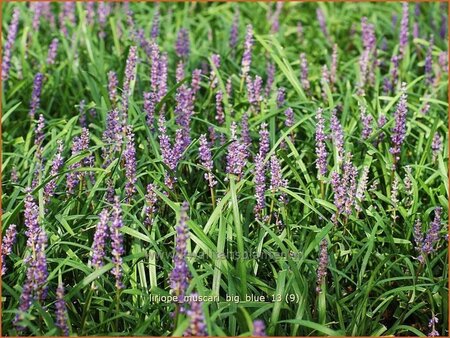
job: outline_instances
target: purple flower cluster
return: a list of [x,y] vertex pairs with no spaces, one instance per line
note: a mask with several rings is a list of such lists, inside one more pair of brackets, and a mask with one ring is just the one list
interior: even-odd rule
[[47,262],[45,251],[47,243],[47,236],[45,232],[39,225],[39,210],[29,188],[27,187],[25,201],[25,210],[24,214],[26,230],[28,254],[24,260],[27,268],[26,279],[22,291],[19,303],[19,312],[16,316],[14,321],[16,325],[23,319],[23,313],[29,309],[34,300],[42,301],[46,298],[47,292],[47,288],[46,284],[48,275]]
[[113,206],[112,211],[110,230],[112,262],[114,266],[111,272],[115,278],[115,286],[117,290],[121,290],[124,286],[122,280],[123,270],[122,263],[123,265],[122,255],[124,254],[123,239],[123,235],[120,229],[123,227],[122,212],[120,202],[118,197],[116,196]]
[[134,136],[132,125],[128,125],[125,129],[126,129],[126,137],[125,148],[123,154],[125,162],[125,175],[127,179],[126,186],[125,184],[125,189],[127,197],[127,201],[130,202],[132,197],[136,191],[136,184],[137,180],[136,173],[136,154]]
[[337,112],[335,108],[332,112],[330,123],[331,129],[331,135],[333,143],[337,152],[337,160],[339,163],[343,160],[344,152],[345,152],[344,147],[344,137],[342,125],[336,115]]
[[54,64],[56,59],[58,46],[59,40],[56,38],[54,38],[49,46],[47,59],[47,63],[50,65],[52,65]]
[[317,159],[316,160],[316,166],[318,170],[318,178],[324,177],[327,173],[327,159],[328,153],[326,147],[325,140],[326,142],[327,137],[325,133],[325,120],[323,117],[323,109],[319,108],[316,113],[316,122],[317,120],[315,137],[316,145],[315,150]]
[[265,93],[266,97],[269,97],[275,78],[275,73],[276,71],[275,64],[271,62],[267,62],[267,71],[266,69],[267,75],[267,79],[265,89]]
[[208,336],[206,323],[205,318],[202,307],[202,302],[198,300],[198,294],[194,293],[190,295],[190,309],[186,311],[187,316],[191,319],[188,327],[182,336],[193,337],[204,336]]
[[437,131],[434,135],[431,146],[432,150],[433,162],[435,162],[442,148],[442,139],[438,132]]
[[359,212],[362,210],[361,205],[365,198],[365,193],[367,190],[368,177],[369,171],[369,167],[365,166],[362,171],[361,175],[356,192],[356,197],[359,203],[355,203],[355,209]]
[[200,145],[199,148],[199,153],[202,166],[204,166],[206,170],[205,176],[204,176],[206,180],[207,180],[210,187],[211,188],[213,188],[217,183],[212,172],[213,170],[213,163],[210,146],[207,140],[206,135],[207,134],[201,134],[199,140]]
[[56,311],[56,323],[57,327],[61,330],[61,333],[65,336],[69,336],[69,329],[67,321],[67,315],[66,304],[64,298],[64,288],[62,284],[63,283],[59,283],[56,292],[56,297],[57,299],[55,303]]
[[254,320],[253,323],[253,329],[252,336],[255,337],[262,337],[266,336],[265,329],[265,325],[263,321],[261,320]]
[[216,88],[216,87],[218,83],[218,75],[216,71],[220,68],[221,60],[220,55],[218,54],[214,54],[214,52],[211,56],[212,64],[214,65],[215,69],[213,68],[211,69],[210,74],[211,88]]
[[373,119],[372,115],[368,114],[367,115],[367,110],[365,106],[361,105],[360,108],[361,121],[363,126],[361,137],[364,140],[368,139],[372,133],[372,126]]
[[283,87],[282,87],[278,89],[277,94],[277,107],[280,108],[285,104],[286,96],[286,89]]
[[123,141],[122,129],[123,131],[122,125],[119,114],[119,109],[115,108],[108,112],[106,120],[106,127],[104,133],[103,131],[102,140],[104,143],[102,154],[104,161],[103,167],[106,168],[112,161],[115,156],[115,153],[120,151]]
[[218,90],[216,93],[215,100],[216,98],[216,114],[215,118],[219,124],[220,125],[224,124],[225,120],[224,110],[223,105],[223,94],[221,90]]
[[319,25],[326,39],[329,39],[329,36],[326,24],[326,20],[323,11],[319,8],[317,8],[316,12]]
[[334,44],[331,58],[330,75],[330,87],[332,87],[333,89],[335,82],[336,84],[337,77],[336,79],[338,64],[338,48],[337,44]]
[[157,187],[153,184],[148,184],[147,187],[147,192],[145,196],[146,205],[144,209],[145,219],[144,223],[149,227],[153,224],[153,219],[157,209],[156,210],[157,196],[155,192]]
[[425,255],[432,253],[436,250],[435,245],[439,240],[439,234],[441,227],[441,219],[442,207],[436,207],[435,211],[435,215],[433,220],[430,225],[427,233],[423,241],[418,259],[422,264],[425,259]]
[[[282,188],[286,188],[288,183],[287,180],[282,178],[281,166],[279,161],[276,155],[272,155],[270,162],[270,174],[271,178],[270,183],[270,189],[272,193],[279,192],[281,187]],[[281,203],[287,203],[286,195],[282,192],[279,197],[280,204]]]
[[257,219],[261,220],[261,214],[265,207],[266,177],[265,173],[266,165],[264,161],[264,156],[261,155],[261,153],[258,153],[255,158],[255,171],[254,175],[255,179],[255,195],[256,203],[254,209],[254,213]]
[[303,90],[307,92],[310,90],[309,73],[308,68],[308,64],[307,60],[306,55],[305,53],[301,53],[300,56],[300,66],[301,70],[300,74],[300,78]]
[[34,118],[37,111],[38,111],[40,104],[40,99],[43,81],[43,74],[38,72],[35,76],[33,84],[33,89],[31,98],[30,102],[30,106],[29,117]]
[[233,20],[232,25],[230,30],[229,45],[232,51],[233,55],[238,42],[239,28],[239,12],[236,11],[234,17],[233,15]]
[[393,169],[395,169],[397,164],[400,159],[401,147],[405,139],[406,135],[406,119],[408,110],[407,105],[406,83],[403,83],[402,86],[400,100],[398,104],[394,115],[395,121],[395,125],[393,129],[392,129],[390,153],[394,156],[393,163]]
[[[67,178],[67,190],[68,194],[73,194],[75,189],[78,185],[82,177],[86,175],[81,172],[77,172],[78,169],[82,167],[82,165],[87,166],[92,166],[93,158],[91,154],[81,161],[78,161],[69,166],[70,172],[68,173]],[[71,150],[73,157],[88,149],[89,147],[89,131],[87,128],[83,128],[80,136],[74,138]]]
[[251,78],[251,76],[247,76],[246,78],[248,94],[248,102],[253,106],[255,110],[259,111],[259,105],[262,100],[262,79],[260,76],[256,75],[253,81]]
[[188,217],[187,213],[189,207],[187,202],[183,202],[180,212],[180,218],[178,226],[176,228],[175,249],[175,253],[173,257],[173,269],[169,275],[171,294],[178,296],[179,303],[183,304],[185,295],[189,284],[190,274],[186,259],[188,254],[187,245],[189,238],[189,232],[187,223],[188,221]]
[[176,44],[175,48],[177,56],[181,58],[186,58],[189,56],[190,50],[189,34],[186,28],[181,28],[178,33],[177,38]]
[[246,78],[250,70],[251,63],[252,59],[252,48],[254,43],[253,34],[253,25],[249,24],[246,29],[246,35],[244,45],[244,51],[242,59],[241,68],[242,75],[245,79]]
[[433,36],[431,36],[425,59],[425,63],[424,67],[425,77],[427,85],[433,85],[434,81],[433,66],[432,52],[434,39]]
[[16,39],[18,28],[20,11],[17,6],[13,11],[10,24],[8,29],[8,33],[5,44],[3,48],[2,71],[2,80],[5,81],[9,78],[9,71],[11,64],[11,60],[12,50]]
[[439,332],[436,330],[435,326],[439,321],[437,317],[433,315],[429,322],[428,327],[429,327],[431,331],[429,332],[428,337],[435,337],[440,336]]
[[153,17],[152,25],[151,30],[151,37],[155,42],[159,35],[159,31],[160,15],[159,3],[155,3],[155,9]]
[[128,57],[126,63],[125,74],[123,83],[122,104],[122,114],[123,114],[122,118],[125,120],[127,112],[128,112],[129,98],[132,93],[130,89],[131,83],[135,78],[135,74],[137,66],[138,57],[137,52],[137,46],[130,46]]
[[5,235],[2,240],[1,251],[1,276],[5,275],[6,269],[6,256],[10,255],[12,251],[12,248],[16,240],[17,233],[16,226],[15,224],[11,224],[6,231]]
[[[62,140],[58,140],[57,142],[58,146],[56,154],[54,155],[50,172],[50,176],[52,177],[57,176],[64,163],[62,154],[64,147]],[[57,178],[55,177],[46,184],[44,188],[44,203],[47,204],[54,195],[56,188],[56,186]]]
[[144,110],[146,114],[146,118],[148,126],[150,127],[151,131],[153,131],[154,127],[154,116],[156,105],[156,100],[155,93],[153,92],[145,92],[143,93],[144,101]]
[[340,174],[336,171],[333,172],[331,176],[331,183],[334,194],[334,204],[337,209],[337,214],[333,216],[333,220],[337,223],[338,216],[341,214],[350,215],[352,211],[352,207],[355,203],[356,187],[356,180],[358,173],[356,167],[352,164],[351,160],[351,156],[349,153],[342,166],[342,173]]
[[327,273],[328,259],[328,244],[326,239],[324,238],[321,242],[320,247],[320,251],[318,261],[317,276],[316,281],[317,279],[317,283],[316,292],[319,292],[318,293],[322,292],[322,285],[324,284]]
[[109,71],[108,74],[108,88],[109,98],[111,102],[112,106],[115,106],[117,99],[117,89],[118,83],[117,74],[113,71]]
[[102,267],[104,263],[105,251],[106,240],[108,239],[108,230],[109,214],[108,210],[104,209],[100,214],[93,240],[92,249],[92,256],[89,263],[94,269],[98,269]]
[[401,24],[400,30],[399,45],[399,52],[402,59],[403,56],[406,48],[408,44],[409,32],[409,6],[407,2],[403,2],[403,8]]
[[248,153],[247,148],[247,144],[237,137],[237,125],[235,121],[233,121],[231,127],[231,142],[228,147],[226,172],[229,174],[235,174],[240,180],[244,168],[247,162],[247,155]]

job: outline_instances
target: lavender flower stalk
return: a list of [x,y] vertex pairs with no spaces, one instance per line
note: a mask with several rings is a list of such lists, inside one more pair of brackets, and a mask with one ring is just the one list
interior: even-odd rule
[[321,241],[320,248],[319,258],[318,260],[317,279],[316,277],[317,282],[316,293],[321,293],[322,292],[322,288],[325,282],[325,279],[327,274],[328,258],[328,254],[327,250],[328,246],[327,240],[325,238]]
[[428,326],[431,330],[429,334],[428,333],[428,337],[435,337],[440,336],[439,332],[436,330],[435,325],[436,324],[438,323],[438,319],[437,317],[433,315],[429,322]]
[[117,99],[117,89],[118,83],[117,74],[113,71],[109,71],[108,74],[108,88],[109,98],[111,102],[112,106],[115,106]]
[[56,309],[56,324],[61,331],[61,333],[65,336],[69,336],[69,329],[67,321],[67,315],[66,304],[64,298],[64,288],[62,284],[63,283],[59,283],[56,292],[56,297],[57,299],[55,303]]
[[408,110],[407,109],[407,104],[406,83],[402,83],[401,96],[394,115],[395,121],[395,125],[392,131],[390,153],[394,156],[393,163],[393,169],[395,170],[397,164],[400,159],[401,147],[403,143],[406,136],[406,118]]
[[190,308],[186,313],[190,320],[189,326],[184,333],[184,336],[194,337],[195,336],[209,336],[206,329],[207,327],[202,307],[202,302],[198,298],[198,294],[194,293],[190,295]]
[[255,195],[256,203],[254,208],[254,212],[256,219],[260,220],[262,215],[262,211],[264,210],[265,206],[265,198],[266,186],[265,179],[266,181],[265,172],[266,165],[264,161],[264,157],[259,152],[255,158]]
[[1,276],[5,275],[6,269],[6,256],[10,255],[12,251],[12,248],[16,240],[17,233],[16,226],[15,224],[11,224],[6,231],[5,235],[2,240],[1,255],[1,262],[2,260],[1,269]]
[[361,205],[365,198],[365,193],[367,189],[368,177],[369,171],[369,167],[365,166],[362,171],[362,172],[355,195],[359,203],[355,203],[355,209],[359,212],[363,211],[362,210]]
[[127,180],[125,187],[127,197],[127,201],[130,202],[133,196],[136,191],[136,184],[137,180],[136,173],[136,152],[135,147],[134,134],[131,126],[130,125],[126,127],[126,144],[125,149],[123,155],[124,155],[126,176]]
[[122,112],[123,116],[121,117],[125,120],[128,110],[129,98],[131,94],[130,87],[131,83],[135,78],[135,72],[136,72],[138,56],[137,55],[137,46],[131,46],[129,52],[128,57],[126,62],[125,75],[123,84],[122,105]]
[[[69,166],[69,169],[72,170],[67,176],[67,190],[68,194],[73,194],[76,187],[80,182],[81,178],[83,177],[83,173],[75,171],[82,167],[82,162],[79,161]],[[72,157],[77,155],[83,151],[87,150],[89,146],[89,129],[83,128],[81,136],[74,138],[71,151],[72,151]],[[87,164],[92,161],[92,157],[89,156],[83,160],[83,164]]]
[[332,53],[330,71],[330,87],[333,88],[335,83],[336,83],[336,79],[338,64],[338,48],[337,44],[334,44]]
[[342,162],[343,157],[344,153],[344,136],[342,127],[340,122],[336,115],[336,110],[335,108],[332,112],[331,119],[331,134],[333,142],[334,145],[336,150],[337,158],[338,163]]
[[329,38],[328,30],[327,29],[325,17],[323,11],[319,8],[318,7],[316,11],[317,17],[317,19],[319,23],[319,25],[326,39],[328,40]]
[[234,52],[237,45],[238,40],[239,28],[239,12],[236,11],[233,17],[233,20],[232,25],[230,31],[229,44],[230,48],[232,51],[232,52],[234,56]]
[[432,147],[432,152],[433,160],[432,158],[433,163],[437,161],[436,160],[442,148],[442,139],[438,132],[437,131],[434,135],[432,142],[431,149]]
[[153,131],[154,127],[154,115],[155,111],[156,99],[155,94],[152,92],[145,92],[143,93],[144,99],[144,112],[146,113],[146,117],[147,123],[151,130]]
[[[279,192],[281,187],[282,188],[286,188],[288,183],[287,180],[282,178],[282,172],[280,163],[276,155],[272,155],[270,162],[270,172],[271,176],[270,185],[270,189],[272,193]],[[287,203],[287,201],[285,193],[281,193],[279,197],[279,202],[282,203]]]
[[155,192],[157,187],[153,184],[148,184],[147,187],[147,193],[145,196],[146,205],[144,209],[144,213],[146,217],[144,223],[149,227],[151,227],[153,223],[153,218],[156,211],[157,196]]
[[252,48],[254,43],[253,36],[253,27],[251,24],[247,25],[247,30],[244,45],[244,51],[242,59],[241,68],[243,78],[246,78],[250,70],[251,63],[252,59]]
[[181,28],[178,33],[176,44],[175,48],[177,56],[181,58],[186,58],[189,56],[190,50],[189,35],[188,31],[184,28]]
[[159,3],[155,3],[155,9],[153,17],[151,32],[151,37],[153,41],[156,41],[159,35],[160,14],[160,8]]
[[38,111],[40,104],[40,99],[42,87],[43,79],[43,74],[41,73],[37,73],[34,79],[33,88],[30,104],[30,108],[29,117],[34,118],[37,111]]
[[261,320],[254,320],[253,323],[253,329],[252,336],[257,337],[262,337],[266,336],[265,329],[265,325],[263,321]]
[[201,134],[199,140],[200,145],[199,148],[199,152],[201,163],[205,168],[206,172],[204,176],[207,181],[208,181],[210,188],[213,188],[217,183],[212,173],[213,169],[213,164],[210,146],[206,138],[206,134]]
[[425,65],[424,67],[425,77],[427,85],[433,85],[434,80],[433,67],[432,53],[433,45],[434,38],[431,36],[425,59]]
[[363,126],[361,137],[364,140],[368,139],[372,133],[372,127],[371,125],[373,121],[373,119],[372,115],[368,114],[367,115],[367,110],[365,106],[361,105],[360,108],[361,121]]
[[224,124],[225,120],[224,110],[222,102],[223,100],[223,95],[222,91],[218,90],[216,94],[216,114],[215,118],[219,124],[220,125]]
[[[186,201],[181,205],[179,225],[176,228],[175,249],[175,253],[173,257],[173,269],[169,275],[171,294],[178,296],[179,304],[183,304],[185,295],[189,284],[190,274],[186,258],[188,254],[187,245],[189,238],[189,232],[187,223],[188,221],[188,217],[187,213],[189,207]],[[182,305],[180,311],[184,312],[184,308]]]
[[92,246],[92,256],[89,262],[89,265],[96,269],[102,268],[104,264],[105,250],[106,241],[108,238],[108,233],[109,213],[107,209],[104,209],[99,216],[99,220],[97,224]]
[[58,46],[59,40],[56,38],[54,38],[49,46],[47,59],[47,63],[50,65],[52,65],[54,64],[56,59]]
[[316,133],[315,137],[316,145],[316,151],[315,149],[317,159],[316,160],[316,166],[318,170],[318,178],[320,179],[327,174],[327,159],[328,153],[327,153],[325,141],[326,141],[327,137],[324,130],[325,126],[325,120],[323,117],[323,112],[322,108],[318,108],[316,115],[316,122],[317,120],[316,129]]
[[18,28],[20,11],[18,7],[14,8],[9,27],[8,32],[7,38],[5,44],[3,48],[2,71],[2,80],[5,81],[9,78],[9,72],[11,64],[11,60],[12,50],[16,39]]
[[403,56],[406,48],[408,44],[409,32],[409,6],[407,2],[403,2],[403,8],[401,24],[400,30],[399,45],[399,52],[402,59]]
[[286,89],[283,87],[282,87],[278,89],[277,96],[277,107],[280,108],[285,104],[286,96]]
[[308,78],[309,74],[308,68],[308,64],[305,53],[301,53],[300,56],[300,68],[301,66],[300,78],[303,89],[303,90],[308,92],[310,89],[310,83]]
[[441,218],[442,208],[440,207],[436,207],[435,211],[435,215],[433,220],[430,225],[428,232],[425,237],[422,248],[422,252],[425,254],[429,254],[435,251],[436,250],[435,245],[438,242],[439,238],[439,233],[441,226]]
[[233,121],[231,127],[231,141],[232,141],[228,147],[227,160],[226,172],[229,174],[234,174],[240,179],[244,168],[247,162],[247,148],[246,144],[241,141],[237,136],[237,127],[236,122]]
[[110,229],[110,233],[112,252],[111,250],[112,257],[112,261],[114,265],[112,272],[115,278],[115,286],[117,290],[121,290],[124,286],[122,280],[123,269],[122,266],[123,263],[122,256],[125,253],[123,245],[123,234],[121,233],[121,229],[123,226],[122,213],[119,199],[116,195],[112,211],[112,219]]
[[415,247],[418,252],[422,251],[421,250],[421,247],[423,243],[424,237],[423,239],[422,228],[422,223],[420,219],[417,219],[414,225],[414,230],[413,235]]
[[[56,154],[54,156],[50,172],[50,176],[52,177],[58,175],[59,172],[62,167],[64,162],[63,161],[62,153],[64,148],[62,140],[58,140],[57,142],[58,146]],[[44,190],[44,203],[47,204],[54,195],[56,188],[56,186],[57,178],[55,177],[45,185]]]
[[254,80],[252,82],[251,76],[247,76],[246,78],[248,94],[248,99],[249,103],[253,106],[255,110],[259,111],[259,105],[262,100],[262,94],[261,96],[262,88],[262,79],[259,75],[255,76]]

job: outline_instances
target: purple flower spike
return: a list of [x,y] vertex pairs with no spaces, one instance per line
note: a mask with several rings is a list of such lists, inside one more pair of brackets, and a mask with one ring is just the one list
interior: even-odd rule
[[440,207],[436,207],[435,212],[435,216],[433,220],[430,225],[428,232],[425,237],[422,248],[423,253],[428,254],[432,253],[436,250],[435,245],[439,240],[439,234],[441,227],[441,218],[442,208]]
[[125,163],[125,171],[126,171],[125,175],[127,179],[126,186],[125,184],[125,189],[127,197],[127,201],[130,202],[133,196],[136,191],[136,184],[137,180],[136,173],[136,155],[134,135],[132,128],[130,125],[126,127],[126,143],[124,153],[123,152]]
[[247,161],[247,155],[248,153],[247,148],[247,144],[238,139],[237,134],[237,125],[235,121],[233,121],[231,127],[231,142],[228,147],[227,160],[226,172],[229,174],[234,174],[240,179]]
[[328,257],[328,244],[326,239],[324,238],[321,242],[320,246],[320,250],[318,262],[317,277],[317,283],[316,292],[321,293],[322,291],[322,286],[325,281],[326,275],[327,275]]
[[305,53],[301,53],[300,56],[300,68],[301,66],[300,78],[303,89],[303,90],[308,92],[310,89],[310,83],[308,77],[309,77],[308,64]]
[[185,28],[181,28],[178,33],[176,44],[175,48],[177,56],[181,58],[186,58],[189,56],[190,50],[189,34],[187,30]]
[[262,123],[260,127],[259,136],[260,138],[259,153],[263,159],[264,159],[268,152],[270,148],[270,143],[269,132],[267,129],[267,123]]
[[267,80],[265,89],[265,93],[268,98],[269,96],[274,82],[275,74],[276,71],[275,64],[271,62],[267,62]]
[[261,156],[261,154],[257,154],[255,158],[255,194],[256,204],[254,208],[254,212],[257,219],[261,220],[261,214],[265,207],[266,178],[265,175],[266,164],[264,162],[264,157]]
[[146,205],[144,209],[144,213],[146,217],[144,222],[149,228],[153,223],[154,215],[157,211],[156,206],[157,200],[157,196],[155,192],[157,187],[153,184],[148,184],[147,187],[147,193],[145,196]]
[[423,241],[422,227],[422,223],[420,219],[417,219],[414,225],[414,231],[413,233],[415,248],[418,252],[421,252]]
[[437,317],[433,315],[429,322],[428,326],[431,330],[428,335],[428,337],[435,337],[440,336],[439,332],[436,330],[435,325],[436,324],[438,323],[438,319]]
[[434,81],[433,66],[432,52],[434,39],[433,36],[431,36],[425,59],[425,64],[424,68],[426,81],[427,85],[433,85]]
[[[288,183],[287,180],[282,178],[282,172],[280,163],[276,155],[272,155],[270,163],[270,173],[271,177],[270,184],[270,189],[272,193],[279,192],[281,187],[282,188],[286,188]],[[281,203],[287,203],[286,195],[282,192],[279,197],[280,204]]]
[[316,122],[317,120],[316,129],[316,133],[315,138],[316,144],[316,148],[315,150],[317,159],[316,160],[316,166],[318,170],[318,178],[324,177],[327,173],[327,159],[328,153],[327,153],[325,141],[326,141],[327,137],[325,133],[325,120],[323,117],[323,112],[322,108],[318,108],[316,115]]
[[47,63],[52,66],[55,62],[57,54],[58,44],[59,40],[56,38],[54,38],[49,46],[47,59]]
[[64,288],[62,284],[63,283],[59,283],[56,292],[56,297],[57,299],[55,303],[56,311],[56,324],[61,331],[61,333],[65,336],[69,336],[69,329],[67,321],[67,315],[66,304],[64,298]]
[[393,169],[395,169],[397,164],[400,159],[401,147],[405,139],[406,135],[406,119],[408,111],[407,104],[406,83],[402,83],[401,96],[394,115],[395,121],[395,125],[392,130],[391,143],[390,153],[394,156],[393,163]]
[[363,140],[365,140],[369,138],[372,133],[372,126],[373,119],[372,115],[368,114],[367,115],[367,110],[365,106],[361,105],[360,108],[360,112],[361,120],[363,127],[361,136]]
[[247,27],[246,35],[244,45],[244,52],[243,54],[241,67],[242,67],[242,75],[245,79],[246,78],[250,70],[251,63],[252,59],[252,48],[254,43],[253,34],[253,27],[250,23]]
[[289,128],[293,126],[294,124],[294,112],[292,108],[290,107],[286,109],[284,113],[286,118],[285,121],[285,126]]
[[122,212],[119,199],[116,195],[115,200],[113,205],[110,230],[111,243],[112,251],[111,250],[112,257],[112,261],[114,265],[112,272],[115,278],[115,286],[117,290],[123,289],[124,286],[122,280],[123,271],[122,264],[123,264],[122,255],[125,253],[123,245],[123,235],[120,229],[123,227]]
[[117,74],[113,71],[109,71],[108,74],[108,88],[109,98],[113,107],[116,103],[117,99],[117,89],[118,83]]
[[159,3],[155,3],[155,11],[153,17],[151,32],[151,37],[155,42],[159,35],[159,31],[160,15],[160,8]]
[[263,321],[261,320],[254,320],[253,323],[253,329],[252,336],[257,337],[262,337],[266,336],[265,329],[265,325]]
[[[81,168],[82,164],[88,166],[92,166],[93,159],[92,155],[91,155],[83,159],[83,163],[79,161],[70,165],[69,169],[74,171],[68,173],[67,178],[67,190],[68,194],[73,194],[80,181],[83,176],[85,176],[85,172],[76,172],[77,169]],[[81,136],[74,138],[71,151],[72,151],[72,157],[75,156],[89,148],[89,130],[83,127]]]
[[361,205],[365,198],[365,193],[367,190],[368,177],[369,171],[369,167],[365,166],[363,169],[361,176],[356,192],[356,197],[359,202],[359,204],[355,203],[355,209],[359,212],[362,210]]
[[338,215],[343,214],[350,215],[352,211],[352,207],[355,203],[356,191],[356,178],[358,173],[351,161],[351,155],[349,153],[342,167],[342,175],[335,171],[332,173],[331,182],[334,194],[334,204],[337,209],[337,214],[333,215],[333,221],[337,223]]
[[189,296],[190,298],[190,308],[186,313],[188,318],[190,318],[190,322],[188,327],[182,336],[193,337],[204,336],[208,336],[206,323],[205,318],[202,307],[202,302],[198,298],[198,294],[194,293]]
[[[189,231],[187,223],[188,221],[188,217],[187,213],[189,208],[188,204],[185,200],[181,206],[179,223],[176,228],[175,249],[175,253],[173,257],[173,268],[169,276],[171,294],[178,297],[179,303],[183,305],[186,292],[189,285],[190,273],[186,258],[188,254],[187,246],[189,238]],[[184,312],[184,307],[181,307],[181,312]]]
[[331,59],[330,76],[330,81],[331,87],[334,87],[335,82],[336,84],[336,79],[338,64],[338,48],[337,44],[334,44],[333,47],[332,55]]
[[246,78],[248,94],[248,100],[251,105],[257,110],[259,109],[259,105],[262,100],[262,79],[259,75],[255,76],[254,80],[252,82],[251,76],[247,76]]
[[30,104],[30,108],[29,115],[32,118],[34,118],[37,111],[38,111],[40,104],[40,99],[43,81],[43,74],[41,73],[37,73],[34,79],[33,88]]
[[200,88],[200,84],[201,80],[202,70],[200,69],[194,69],[192,73],[191,87],[193,92],[193,95],[196,95]]
[[278,89],[277,96],[277,107],[280,108],[285,104],[286,96],[286,89],[282,87]]
[[155,94],[152,92],[145,92],[143,93],[144,99],[144,110],[146,114],[147,123],[151,130],[153,131],[154,127],[154,117],[156,101]]
[[409,6],[407,2],[403,2],[403,8],[401,24],[400,30],[399,45],[399,52],[401,56],[402,57],[403,57],[407,44],[408,46],[409,30]]
[[[210,76],[211,86],[212,88],[216,88],[218,81],[218,75],[214,69],[212,68],[210,72]],[[211,57],[212,63],[218,72],[221,64],[221,58],[219,54],[212,54]]]
[[233,18],[233,22],[230,31],[229,44],[230,48],[232,51],[233,54],[236,47],[237,47],[239,31],[239,12],[236,11]]
[[137,51],[137,46],[131,46],[129,52],[128,57],[126,62],[125,75],[123,84],[122,105],[122,109],[123,119],[125,120],[128,110],[129,98],[131,94],[130,87],[131,83],[135,78],[136,69],[137,65],[138,58]]
[[2,264],[1,265],[1,276],[5,275],[6,269],[6,256],[10,255],[12,251],[12,248],[16,240],[17,233],[16,226],[15,224],[11,224],[6,231],[5,235],[2,240],[1,257]]
[[201,163],[205,168],[207,172],[204,174],[206,180],[208,181],[210,188],[213,188],[217,183],[212,173],[213,169],[213,163],[210,146],[207,140],[206,135],[207,134],[201,134],[199,140],[200,145],[199,148],[199,152]]
[[2,80],[5,81],[9,78],[9,71],[11,64],[11,60],[12,50],[16,39],[18,28],[20,11],[18,7],[14,8],[11,20],[9,27],[7,31],[8,33],[5,44],[3,48],[2,71]]
[[92,246],[92,257],[89,263],[94,269],[99,269],[104,265],[105,249],[106,241],[108,238],[108,232],[109,214],[108,210],[104,209],[99,216],[99,220],[97,224]]
[[344,136],[342,127],[340,122],[336,115],[336,109],[332,111],[331,120],[331,134],[333,142],[334,145],[337,151],[337,161],[340,162],[342,161],[344,154]]
[[442,148],[442,139],[438,132],[437,131],[434,135],[431,146],[433,154],[433,162],[435,162]]
[[222,91],[218,90],[216,94],[216,119],[219,124],[220,125],[224,124],[225,120],[224,110],[222,100],[223,102],[223,95]]
[[302,21],[298,21],[297,28],[297,35],[300,42],[303,40],[303,26],[301,22]]
[[329,39],[329,36],[327,28],[326,23],[325,17],[323,11],[319,8],[318,7],[316,11],[317,17],[317,19],[319,23],[319,25],[326,39]]
[[[58,146],[57,152],[54,156],[50,172],[50,176],[52,177],[58,175],[59,172],[62,167],[64,162],[63,161],[62,153],[64,148],[62,140],[58,140],[57,142]],[[44,203],[47,204],[54,195],[56,188],[56,186],[57,178],[54,178],[46,184],[44,188]]]

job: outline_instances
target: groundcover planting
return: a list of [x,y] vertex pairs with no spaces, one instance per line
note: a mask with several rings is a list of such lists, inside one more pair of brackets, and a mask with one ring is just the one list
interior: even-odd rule
[[2,9],[2,335],[194,335],[267,335],[290,336],[347,335],[448,335],[448,158],[447,87],[448,80],[447,3],[203,3],[7,2]]

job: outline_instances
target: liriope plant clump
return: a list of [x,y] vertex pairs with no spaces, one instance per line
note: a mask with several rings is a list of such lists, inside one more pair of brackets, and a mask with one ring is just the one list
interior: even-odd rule
[[448,336],[448,43],[446,3],[254,3],[8,2],[2,6],[2,301],[2,334],[9,336],[77,335],[154,336],[381,336]]

